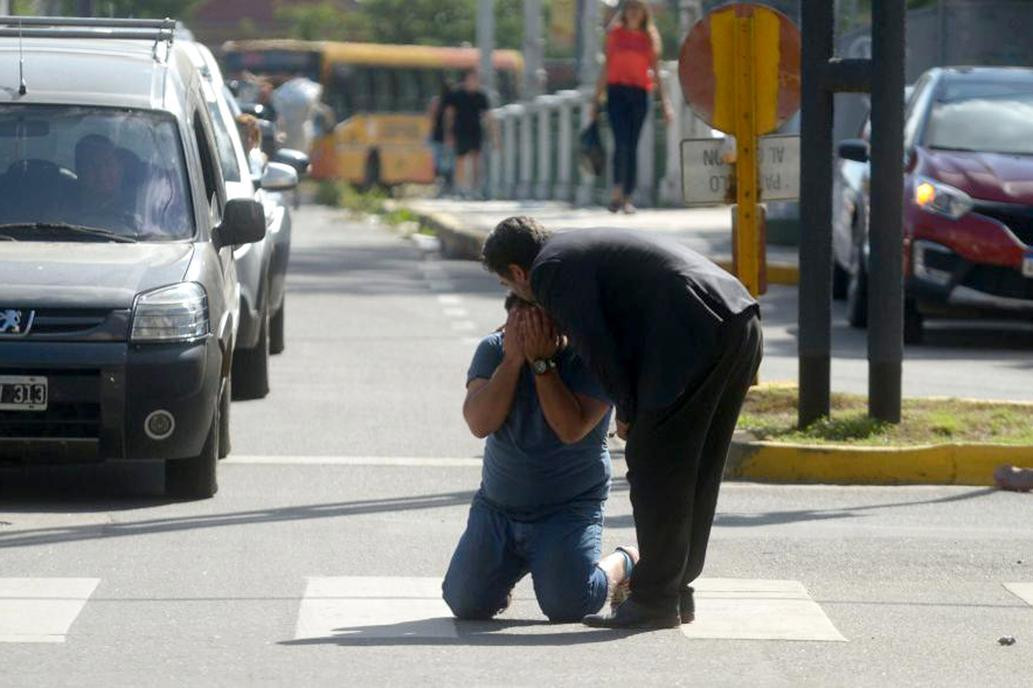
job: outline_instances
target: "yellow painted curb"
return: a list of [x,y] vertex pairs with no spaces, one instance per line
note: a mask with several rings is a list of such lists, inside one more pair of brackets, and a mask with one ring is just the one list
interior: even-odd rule
[[[769,284],[774,284],[788,286],[794,286],[799,284],[799,270],[798,266],[787,263],[776,263],[768,262],[766,268],[767,280]],[[733,266],[731,260],[717,260],[717,264],[725,270],[731,273],[733,272]]]
[[726,475],[732,478],[776,482],[802,482],[844,484],[924,484],[993,485],[993,470],[1002,463],[1033,465],[1033,447],[983,444],[950,444],[909,447],[857,447],[814,445],[795,445],[767,442],[735,442]]

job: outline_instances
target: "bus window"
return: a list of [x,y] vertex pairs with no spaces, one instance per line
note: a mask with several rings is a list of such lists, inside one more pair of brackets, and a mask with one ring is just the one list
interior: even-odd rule
[[342,121],[352,116],[356,108],[354,97],[355,78],[353,68],[345,64],[338,64],[333,67],[329,86],[324,95],[324,99],[333,110],[338,122]]
[[428,98],[422,91],[418,71],[413,69],[401,69],[396,72],[396,83],[398,91],[397,109],[403,112],[419,112],[423,110]]
[[390,68],[375,68],[369,70],[370,78],[370,88],[372,95],[371,110],[377,112],[389,112],[395,110],[397,102],[395,78],[395,70]]
[[373,91],[375,87],[371,68],[363,67],[355,67],[351,93],[353,97],[354,109],[355,114],[360,114],[374,111],[374,95]]

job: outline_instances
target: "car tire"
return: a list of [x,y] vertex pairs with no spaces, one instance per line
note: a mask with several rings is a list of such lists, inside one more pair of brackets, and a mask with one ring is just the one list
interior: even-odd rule
[[224,388],[220,398],[220,407],[219,416],[220,420],[219,439],[218,458],[222,459],[228,456],[231,451],[230,420],[231,410],[232,388],[232,373],[225,381]]
[[270,347],[270,321],[267,303],[262,309],[261,322],[258,340],[253,348],[240,350],[234,352],[232,368],[233,388],[232,400],[248,400],[264,398],[269,393],[268,366]]
[[185,459],[170,460],[165,462],[165,492],[167,496],[179,499],[205,499],[214,496],[218,490],[217,477],[217,464],[220,441],[219,437],[221,426],[218,403],[216,407],[205,443],[199,455]]
[[905,299],[904,310],[904,324],[903,339],[905,344],[917,345],[922,343],[924,339],[924,318],[912,299]]
[[868,281],[866,268],[863,260],[860,256],[860,247],[855,247],[855,254],[849,276],[846,297],[847,319],[850,326],[859,329],[867,328],[868,312]]
[[842,267],[834,259],[833,264],[832,297],[834,300],[841,301],[847,298],[850,279],[850,272]]
[[284,300],[280,307],[270,321],[269,348],[271,354],[279,354],[283,352],[285,348],[285,317],[286,301]]

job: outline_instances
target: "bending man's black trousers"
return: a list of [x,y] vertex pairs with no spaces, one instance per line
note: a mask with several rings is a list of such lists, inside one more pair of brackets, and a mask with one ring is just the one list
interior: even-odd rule
[[631,499],[641,559],[631,579],[632,598],[644,605],[676,609],[680,590],[689,585],[702,571],[727,453],[747,390],[755,377],[762,355],[762,333],[758,316],[750,313],[726,324],[720,338],[723,348],[715,364],[672,405],[657,412],[639,412],[632,423],[626,450]]

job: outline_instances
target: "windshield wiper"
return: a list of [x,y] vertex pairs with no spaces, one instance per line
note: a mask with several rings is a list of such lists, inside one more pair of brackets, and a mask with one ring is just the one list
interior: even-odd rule
[[0,232],[5,233],[22,230],[50,231],[63,232],[121,243],[138,243],[136,238],[128,236],[100,228],[90,227],[65,223],[36,222],[34,223],[20,223],[0,224]]

